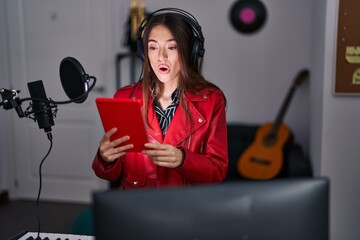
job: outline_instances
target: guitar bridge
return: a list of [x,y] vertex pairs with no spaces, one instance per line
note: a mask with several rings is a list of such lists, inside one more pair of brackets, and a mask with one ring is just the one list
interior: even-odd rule
[[268,160],[259,158],[253,157],[251,158],[251,162],[258,163],[264,165],[269,165],[272,163]]

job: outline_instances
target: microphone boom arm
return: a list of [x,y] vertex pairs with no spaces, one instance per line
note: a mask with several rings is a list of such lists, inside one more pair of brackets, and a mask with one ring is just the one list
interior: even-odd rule
[[[87,81],[86,84],[89,85],[90,80],[92,80],[92,84],[88,87],[87,91],[82,95],[74,99],[65,101],[55,101],[49,98],[48,100],[44,99],[36,98],[31,98],[31,97],[20,99],[19,96],[20,90],[11,90],[3,88],[0,89],[0,94],[3,100],[4,101],[0,102],[0,108],[1,106],[6,110],[7,110],[15,108],[15,109],[17,113],[20,118],[27,117],[34,112],[32,111],[28,111],[28,109],[32,106],[30,105],[25,112],[23,111],[21,106],[22,102],[29,101],[38,101],[46,103],[49,103],[51,107],[49,108],[55,108],[55,114],[57,110],[57,104],[66,104],[71,103],[80,99],[89,94],[89,93],[94,87],[96,83],[96,77],[87,75],[86,77]],[[30,117],[28,117],[32,119],[34,118]]]

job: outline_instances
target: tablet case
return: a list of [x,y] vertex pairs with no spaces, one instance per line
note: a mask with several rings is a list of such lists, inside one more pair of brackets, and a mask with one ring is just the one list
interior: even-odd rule
[[149,141],[147,133],[145,126],[145,122],[141,111],[140,102],[132,99],[103,98],[97,98],[96,103],[98,110],[105,132],[106,132],[115,127],[119,130],[110,137],[111,141],[116,139],[127,135],[130,136],[130,140],[120,145],[134,144],[134,148],[127,151],[130,152],[139,152],[146,148],[143,145]]

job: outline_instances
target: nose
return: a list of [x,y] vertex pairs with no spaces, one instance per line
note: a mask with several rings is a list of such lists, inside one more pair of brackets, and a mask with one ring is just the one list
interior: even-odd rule
[[168,57],[166,50],[167,49],[161,48],[159,52],[159,61],[165,61],[169,58]]

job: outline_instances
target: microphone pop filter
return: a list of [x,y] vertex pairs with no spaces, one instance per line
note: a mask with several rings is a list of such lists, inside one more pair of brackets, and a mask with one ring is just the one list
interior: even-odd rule
[[85,72],[82,66],[79,61],[72,57],[66,57],[61,61],[59,70],[60,74],[60,78],[62,86],[66,94],[72,102],[81,103],[87,99],[89,87],[88,85],[89,77]]

